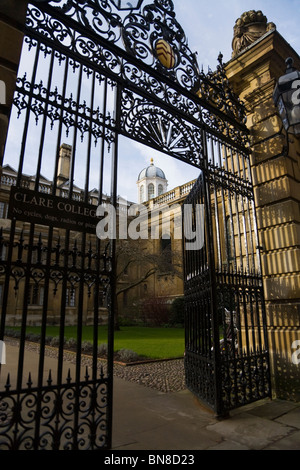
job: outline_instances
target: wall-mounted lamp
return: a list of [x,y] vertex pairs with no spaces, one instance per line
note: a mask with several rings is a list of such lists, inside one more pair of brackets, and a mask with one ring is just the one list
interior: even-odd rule
[[143,1],[144,0],[131,0],[130,2],[126,0],[111,0],[114,5],[120,10],[132,10],[139,9]]
[[287,58],[286,63],[287,67],[286,74],[279,78],[273,93],[273,98],[286,131],[295,135],[300,135],[300,71],[299,71],[293,67],[294,62],[292,58]]

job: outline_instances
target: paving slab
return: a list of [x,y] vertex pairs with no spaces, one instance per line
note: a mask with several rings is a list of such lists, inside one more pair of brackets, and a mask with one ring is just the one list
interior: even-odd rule
[[273,442],[286,437],[295,430],[291,427],[277,423],[271,420],[252,415],[251,413],[241,413],[227,419],[208,426],[207,429],[214,431],[229,440],[240,444],[251,450],[262,450]]
[[[194,395],[186,389],[174,392],[167,392],[154,388],[151,378],[151,387],[134,378],[131,370],[130,379],[115,377],[114,382],[114,404],[113,451],[150,451],[171,450],[175,451],[230,450],[300,450],[300,404],[278,400],[262,400],[231,412],[229,418],[221,421],[216,418],[213,412],[204,407]],[[6,380],[7,372],[11,373],[11,380],[15,382],[18,349],[7,344],[7,365],[2,366],[2,385]],[[27,351],[27,363],[31,370],[37,371],[39,355],[34,351]],[[55,370],[56,357],[46,357],[46,369]],[[75,366],[67,360],[64,365],[66,370]],[[164,374],[167,370],[162,367],[154,369]],[[28,370],[24,368],[24,381],[28,376]],[[37,380],[33,372],[32,381]]]
[[[247,408],[247,411],[256,416],[260,416],[272,420],[279,418],[287,413],[292,412],[298,408],[300,409],[300,403],[298,406],[296,403],[292,402],[276,400],[271,400],[267,399],[260,402],[254,403],[252,407]],[[300,425],[300,419],[299,422]]]
[[220,437],[213,432],[207,431],[206,426],[215,420],[211,413],[204,413],[195,400],[192,394],[188,391],[166,394],[135,384],[115,379],[113,443],[113,449],[122,450],[142,449],[147,450],[198,450],[205,449],[214,445],[220,441]]
[[298,431],[294,433],[285,438],[273,442],[266,447],[265,450],[279,450],[286,451],[284,450],[293,451],[299,451],[300,449],[300,431]]
[[282,415],[276,419],[276,423],[277,422],[290,426],[297,428],[295,429],[300,429],[300,407],[298,407]]
[[232,441],[225,439],[220,442],[222,443],[213,446],[206,450],[215,451],[249,451],[249,449],[248,447],[237,442]]

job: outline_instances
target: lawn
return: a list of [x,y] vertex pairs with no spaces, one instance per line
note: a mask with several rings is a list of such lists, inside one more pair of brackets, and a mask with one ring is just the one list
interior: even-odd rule
[[[162,359],[183,357],[184,351],[184,329],[180,328],[160,328],[138,327],[128,327],[122,326],[120,331],[115,332],[114,350],[118,351],[122,349],[128,349],[142,356],[152,359]],[[83,327],[82,336],[82,341],[92,341],[93,335],[93,327]],[[77,328],[69,326],[65,328],[64,335],[66,339],[77,338]],[[107,327],[99,327],[99,335],[98,344],[107,343]],[[59,336],[59,327],[47,326],[46,336],[56,337]],[[27,327],[26,332],[29,333],[40,334],[40,327]]]

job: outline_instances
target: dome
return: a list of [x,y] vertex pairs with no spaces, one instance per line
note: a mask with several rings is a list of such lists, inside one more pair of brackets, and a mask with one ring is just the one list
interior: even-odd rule
[[138,178],[138,181],[140,181],[144,178],[146,177],[153,178],[158,177],[164,179],[166,179],[164,172],[159,168],[154,165],[153,160],[152,158],[151,161],[151,165],[141,171]]

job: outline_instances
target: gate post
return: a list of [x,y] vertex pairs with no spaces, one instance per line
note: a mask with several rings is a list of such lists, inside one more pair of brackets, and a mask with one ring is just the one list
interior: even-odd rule
[[273,101],[273,92],[277,79],[286,72],[285,59],[290,56],[294,59],[296,68],[300,69],[300,57],[276,30],[271,22],[272,29],[264,32],[260,39],[240,52],[226,66],[227,75],[231,84],[235,91],[245,103],[248,111],[248,125],[252,138],[252,169],[260,239],[262,247],[262,271],[264,284],[272,379],[272,389],[278,398],[298,401],[300,397],[299,365],[295,362],[295,354],[299,348],[292,347],[300,340],[299,305],[300,289],[300,233],[299,229],[300,215],[299,211],[300,193],[300,168],[299,163],[300,139],[286,135]]
[[2,0],[0,8],[0,177],[2,172],[2,165],[7,132],[16,80],[20,57],[23,39],[23,30],[25,22],[28,0]]

